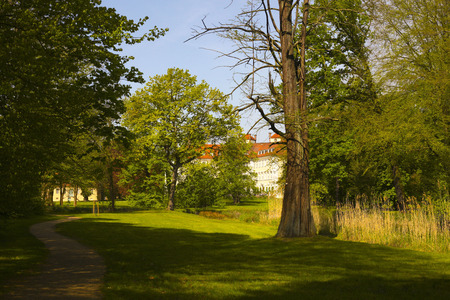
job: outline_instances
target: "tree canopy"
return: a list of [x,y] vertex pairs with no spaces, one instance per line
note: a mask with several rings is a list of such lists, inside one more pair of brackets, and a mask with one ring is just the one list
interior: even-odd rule
[[136,135],[135,147],[152,159],[156,156],[166,164],[166,169],[170,169],[169,199],[168,209],[173,210],[175,205],[175,194],[180,168],[201,156],[207,143],[213,144],[226,136],[229,130],[237,126],[237,120],[232,108],[227,102],[227,98],[217,89],[212,88],[204,81],[197,83],[197,78],[185,70],[175,68],[167,70],[167,74],[151,77],[144,89],[139,90],[131,97],[126,100],[127,111],[124,116],[124,125]]

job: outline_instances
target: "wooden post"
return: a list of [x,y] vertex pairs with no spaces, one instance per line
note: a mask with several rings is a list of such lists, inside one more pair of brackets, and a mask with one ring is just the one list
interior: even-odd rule
[[97,200],[94,200],[93,203],[93,214],[94,216],[99,215],[99,204]]

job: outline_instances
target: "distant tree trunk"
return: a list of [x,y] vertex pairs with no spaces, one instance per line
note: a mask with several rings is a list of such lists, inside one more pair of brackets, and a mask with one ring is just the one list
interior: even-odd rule
[[75,184],[74,191],[74,207],[78,206],[77,205],[78,190],[78,186],[76,185]]
[[113,170],[112,166],[109,166],[108,169],[108,176],[109,194],[109,199],[111,202],[111,211],[115,211],[115,200],[116,196],[114,184],[114,177]]
[[48,194],[48,197],[49,205],[53,207],[54,205],[53,199],[54,195],[54,190],[55,189],[51,188]]
[[104,201],[105,199],[105,197],[104,188],[102,184],[101,184],[98,186],[97,201]]
[[175,163],[172,167],[172,179],[169,188],[169,199],[168,210],[174,210],[175,206],[175,199],[176,187],[178,178],[179,164]]
[[300,70],[297,69],[294,51],[294,34],[292,20],[292,0],[279,0],[279,10],[281,32],[282,68],[283,96],[284,104],[287,152],[287,162],[286,181],[281,218],[277,234],[278,237],[303,237],[312,236],[314,232],[310,206],[309,179],[309,150],[308,139],[306,94],[304,89],[305,73],[305,55],[306,25],[308,18],[309,0],[304,0],[303,21],[301,32],[301,57]]
[[393,182],[396,194],[397,207],[400,211],[404,211],[406,208],[406,204],[404,190],[403,186],[401,182],[400,174],[398,166],[394,164],[392,169],[393,175]]
[[60,184],[60,196],[59,194],[60,200],[60,206],[64,205],[63,204],[63,199],[66,191],[65,184],[61,183]]

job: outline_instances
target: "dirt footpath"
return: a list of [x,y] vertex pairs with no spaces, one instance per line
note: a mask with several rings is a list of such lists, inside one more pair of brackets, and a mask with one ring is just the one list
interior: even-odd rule
[[59,223],[79,219],[74,217],[67,217],[69,218],[36,224],[30,227],[30,232],[45,244],[50,251],[49,256],[44,264],[40,273],[13,284],[12,292],[6,295],[6,299],[102,299],[100,288],[105,270],[103,259],[91,249],[84,246],[74,240],[70,239],[55,232],[55,225]]

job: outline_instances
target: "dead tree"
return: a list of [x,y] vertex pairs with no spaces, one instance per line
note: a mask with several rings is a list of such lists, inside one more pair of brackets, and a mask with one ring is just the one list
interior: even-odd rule
[[[191,39],[195,39],[211,33],[230,39],[235,43],[235,48],[229,52],[216,51],[222,56],[236,58],[236,63],[231,67],[236,68],[246,65],[251,65],[251,70],[236,82],[236,89],[246,88],[248,102],[237,109],[240,111],[253,108],[260,112],[260,121],[270,126],[271,130],[284,138],[286,145],[287,158],[286,163],[287,170],[281,219],[277,234],[278,237],[303,237],[312,236],[315,231],[310,209],[309,174],[309,157],[307,112],[307,106],[305,88],[305,43],[307,33],[306,29],[309,11],[309,1],[278,0],[278,7],[271,7],[271,0],[253,1],[248,9],[239,14],[233,23],[208,26],[203,19],[203,26],[196,31]],[[262,92],[257,92],[256,78],[267,70],[267,89]],[[282,91],[275,85],[278,78],[281,82]]]

